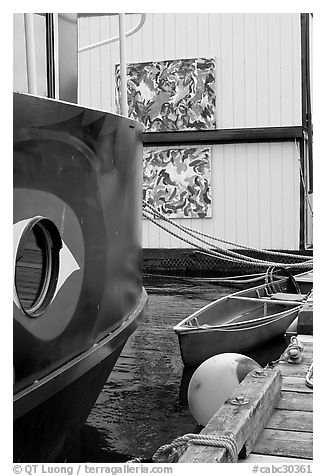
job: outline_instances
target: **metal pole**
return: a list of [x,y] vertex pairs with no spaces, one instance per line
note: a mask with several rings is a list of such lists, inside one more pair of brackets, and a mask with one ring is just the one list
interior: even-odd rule
[[28,92],[32,94],[37,94],[37,77],[36,72],[35,49],[34,34],[33,13],[24,13],[25,31],[25,40],[26,54],[27,74],[28,88]]
[[125,13],[119,13],[119,25],[120,59],[120,102],[121,114],[128,117],[127,87],[126,62],[126,49],[125,26]]
[[[78,49],[78,53],[81,53],[102,46],[112,43],[119,40],[119,35],[118,35],[99,42],[88,45],[85,46]],[[138,24],[133,28],[124,34],[126,38],[134,34],[138,31],[140,30],[144,23],[146,18],[146,14],[145,13],[141,13],[141,18]],[[80,14],[78,14],[78,17],[80,17]]]
[[55,73],[54,44],[54,24],[53,13],[45,13],[46,19],[46,46],[47,56],[46,54],[47,60],[47,94],[49,98],[55,98]]

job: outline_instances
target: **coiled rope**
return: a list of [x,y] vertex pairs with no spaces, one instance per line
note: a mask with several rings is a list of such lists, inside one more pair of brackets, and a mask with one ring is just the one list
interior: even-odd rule
[[[214,433],[210,435],[194,434],[190,433],[177,438],[169,444],[163,445],[159,448],[153,456],[152,459],[154,463],[177,463],[190,444],[209,446],[224,448],[227,450],[226,455],[227,463],[236,463],[238,459],[238,450],[236,441],[233,435],[221,435]],[[137,463],[142,462],[142,458],[135,458],[127,462],[130,463]]]
[[[201,250],[210,255],[218,258],[222,260],[254,266],[279,266],[295,268],[312,268],[312,260],[305,257],[308,261],[297,263],[287,264],[262,260],[242,255],[233,251],[225,249],[219,247],[207,248],[200,245],[196,245],[193,241],[175,233],[156,220],[159,218],[180,229],[186,234],[207,245],[211,246],[211,244],[195,235],[197,234],[206,235],[199,232],[195,232],[187,227],[185,227],[174,222],[160,213],[151,205],[144,201],[143,215],[152,222],[172,235],[196,248],[197,250]],[[292,256],[296,258],[303,258],[303,256],[293,255],[286,255],[276,252],[277,255],[281,255],[284,257]],[[226,240],[218,239],[218,241],[222,241],[229,244],[236,244]],[[261,251],[250,247],[245,248],[257,251]],[[267,252],[271,254],[275,252]],[[146,210],[147,207],[150,210]],[[213,236],[211,239],[215,239]]]

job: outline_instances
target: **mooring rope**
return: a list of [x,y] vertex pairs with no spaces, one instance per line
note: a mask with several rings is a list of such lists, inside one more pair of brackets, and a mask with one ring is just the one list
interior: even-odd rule
[[[183,276],[162,274],[152,273],[143,273],[143,277],[164,278],[174,279],[178,281],[183,281],[191,283],[207,283],[212,284],[216,283],[219,284],[232,285],[247,284],[262,281],[265,275],[265,272],[253,275],[246,275],[223,277],[218,278],[214,277],[203,278],[188,276],[190,277]],[[251,276],[257,276],[255,277],[249,277]]]
[[[201,250],[210,255],[211,256],[217,257],[223,260],[228,261],[232,261],[238,263],[244,263],[253,264],[251,259],[247,259],[247,257],[243,257],[243,259],[237,259],[231,256],[231,252],[224,250],[225,254],[220,253],[214,250],[208,249],[196,244],[189,240],[177,234],[170,230],[162,224],[158,222],[153,218],[145,211],[143,211],[144,216],[159,227],[171,234],[173,236],[196,248],[197,250]],[[229,255],[228,257],[225,255]]]
[[[177,223],[173,221],[167,217],[157,210],[150,204],[143,199],[143,207],[148,207],[152,216],[157,217],[180,229],[185,233],[194,234],[205,237],[211,240],[234,246],[248,250],[272,256],[280,256],[288,258],[301,259],[308,259],[310,258],[304,255],[285,253],[269,250],[263,250],[238,243],[209,235],[199,231]],[[209,244],[205,240],[201,240],[196,237],[196,239],[204,243]],[[215,249],[220,249],[219,247]]]
[[[247,261],[252,262],[256,261],[256,259],[248,256],[244,256],[240,254],[230,250],[226,250],[220,247],[214,246],[210,249],[206,248],[201,248],[210,252],[218,250],[217,251],[232,257]],[[212,245],[207,241],[197,237],[194,230],[190,231],[186,231],[182,230],[183,226],[173,222],[165,217],[161,218],[170,224],[171,224],[177,228],[181,229],[184,233],[194,238],[198,241],[210,246]],[[152,218],[160,218],[163,216],[156,216],[155,212],[149,212],[145,211],[148,213],[152,213]],[[170,233],[173,234],[168,228],[161,227]],[[196,247],[197,245],[190,241],[188,243]],[[175,234],[173,235],[181,239],[180,235]],[[156,221],[153,222],[160,226]]]
[[[177,238],[189,244],[199,250],[201,250],[210,255],[226,261],[231,261],[237,263],[245,264],[249,266],[279,266],[295,268],[312,268],[312,259],[304,262],[288,264],[284,263],[278,263],[267,261],[257,259],[246,256],[241,255],[232,251],[216,247],[212,249],[205,248],[199,245],[197,245],[191,241],[177,234],[170,230],[162,224],[157,222],[150,213],[143,209],[143,215],[149,220],[161,228]],[[200,241],[205,241],[195,237],[192,233],[188,232],[189,235]],[[179,228],[181,226],[172,222],[173,225]],[[215,251],[217,249],[223,253]],[[208,241],[205,243],[209,245]],[[165,221],[168,220],[164,217]]]
[[171,234],[173,236],[189,244],[194,247],[198,250],[201,250],[211,255],[212,256],[218,257],[227,261],[229,261],[240,262],[240,261],[236,259],[231,257],[228,259],[225,255],[214,250],[210,250],[199,245],[197,245],[192,241],[189,240],[170,230],[161,223],[158,223],[153,217],[146,212],[148,211],[143,211],[144,216],[159,227]]

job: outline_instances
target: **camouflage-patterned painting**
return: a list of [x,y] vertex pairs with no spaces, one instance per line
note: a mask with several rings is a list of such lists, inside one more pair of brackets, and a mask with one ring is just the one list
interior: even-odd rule
[[150,204],[162,213],[167,215],[171,218],[198,218],[211,217],[211,188],[210,184],[211,164],[211,147],[194,146],[193,147],[170,149],[165,148],[160,150],[149,148],[144,148],[143,198]]
[[[215,128],[215,58],[194,58],[130,64],[127,67],[127,82],[128,116],[139,121],[144,125],[146,131],[198,130]],[[116,104],[118,113],[120,112],[119,97],[120,76],[119,65],[116,65]]]

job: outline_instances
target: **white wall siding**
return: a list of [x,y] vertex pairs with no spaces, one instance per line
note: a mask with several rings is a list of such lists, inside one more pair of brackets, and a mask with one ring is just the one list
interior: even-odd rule
[[[182,14],[147,14],[144,26],[134,35],[126,39],[127,63],[193,57],[214,57],[216,61],[215,75],[216,81],[216,128],[260,127],[301,125],[301,65],[300,14],[217,14]],[[175,219],[175,223],[181,223],[209,234],[252,246],[282,249],[299,249],[299,174],[296,148],[293,143],[214,145],[212,149],[212,218],[202,219]],[[115,65],[119,63],[119,48],[117,42],[80,54],[79,102],[84,105],[116,112],[114,92],[115,86]],[[118,16],[79,19],[79,47],[118,35]],[[143,225],[143,248],[185,248],[187,244],[161,230],[145,219]],[[126,29],[130,30],[138,23],[140,16],[136,15],[126,15]]]
[[[229,128],[301,125],[301,95],[300,14],[203,14],[159,14],[146,14],[146,20],[141,30],[126,39],[127,62],[137,62],[203,56],[216,57],[216,115],[218,128]],[[114,72],[115,65],[119,63],[119,54],[118,43],[117,42],[86,52],[80,53],[79,102],[83,105],[102,108],[116,113],[114,94],[115,77]],[[79,47],[118,35],[118,16],[79,18]],[[138,23],[139,15],[126,15],[126,30],[130,29]]]
[[[244,244],[261,248],[274,249],[299,249],[299,208],[300,200],[299,177],[299,167],[296,146],[291,143],[265,143],[263,144],[248,144],[214,145],[212,149],[212,218],[200,219],[172,219],[175,222],[217,237]],[[187,244],[171,236],[165,231],[159,228],[148,220],[143,221],[143,248],[188,248]],[[172,231],[179,231],[172,227]]]
[[[13,90],[21,92],[28,93],[27,69],[26,58],[25,31],[24,13],[13,13],[13,35],[14,39],[13,44]],[[42,96],[47,96],[46,66],[46,48],[45,43],[46,33],[45,18],[39,15],[35,14],[33,16],[33,23],[35,47],[36,85],[36,94]]]

